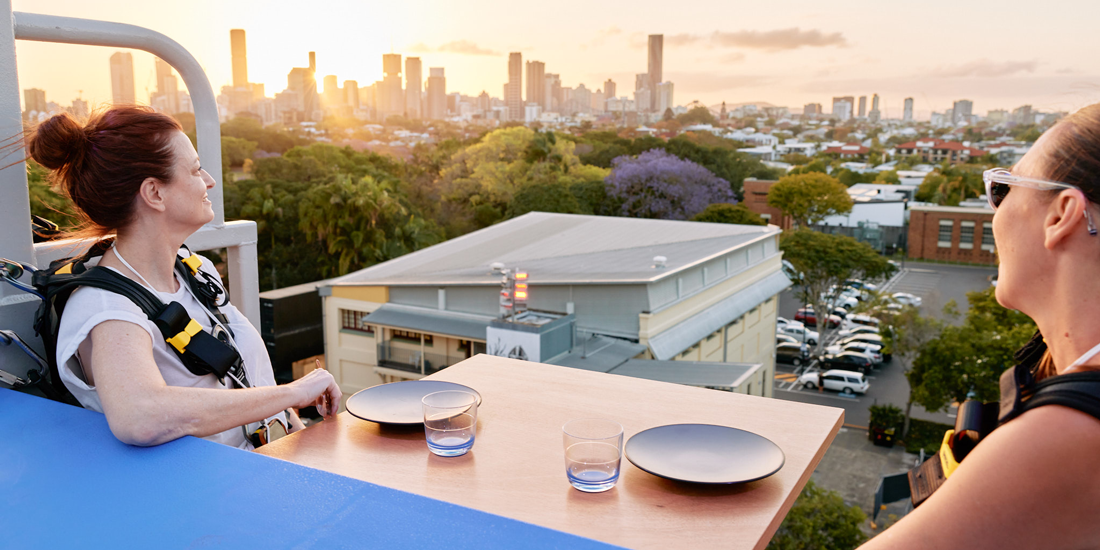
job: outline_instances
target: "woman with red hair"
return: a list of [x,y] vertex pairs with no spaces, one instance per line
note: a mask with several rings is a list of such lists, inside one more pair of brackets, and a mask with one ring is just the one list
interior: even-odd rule
[[[140,446],[157,445],[189,434],[246,449],[253,448],[249,436],[259,424],[276,418],[289,423],[289,432],[303,427],[293,408],[315,406],[325,416],[337,413],[342,393],[330,373],[321,368],[290,384],[276,386],[266,348],[257,331],[234,306],[227,304],[214,316],[174,267],[184,241],[215,216],[207,193],[216,183],[204,169],[191,142],[174,119],[142,107],[117,107],[95,115],[83,125],[65,113],[40,123],[27,142],[31,157],[48,169],[84,219],[83,237],[115,236],[114,244],[97,263],[142,285],[166,303],[179,302],[204,331],[218,335],[235,348],[243,362],[243,384],[211,374],[196,375],[165,342],[154,322],[126,297],[100,288],[79,287],[68,300],[59,325],[56,360],[62,382],[84,407],[104,413],[111,430],[122,442]],[[220,278],[209,261],[203,259],[199,274],[221,286]]]

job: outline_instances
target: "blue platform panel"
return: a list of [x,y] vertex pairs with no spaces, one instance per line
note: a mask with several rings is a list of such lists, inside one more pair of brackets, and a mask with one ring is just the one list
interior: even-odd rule
[[605,549],[614,547],[597,541],[266,457],[189,436],[157,447],[141,448],[120,443],[110,432],[104,415],[0,388],[0,548],[320,548],[453,549],[534,548]]

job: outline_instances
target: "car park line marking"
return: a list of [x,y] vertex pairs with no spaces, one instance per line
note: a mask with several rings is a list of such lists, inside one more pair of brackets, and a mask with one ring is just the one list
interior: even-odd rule
[[861,402],[862,398],[858,396],[848,397],[842,397],[843,394],[836,394],[819,392],[816,390],[787,389],[777,388],[777,391],[782,391],[790,393],[797,393],[809,395],[815,395],[818,397],[827,399],[840,400],[847,402],[853,402],[851,401]]

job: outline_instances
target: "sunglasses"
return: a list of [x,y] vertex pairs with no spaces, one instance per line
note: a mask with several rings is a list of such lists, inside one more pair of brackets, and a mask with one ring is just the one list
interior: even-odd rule
[[[1008,169],[1000,168],[994,168],[983,172],[983,178],[987,200],[991,208],[996,211],[1013,186],[1020,186],[1045,191],[1061,189],[1067,189],[1076,190],[1084,193],[1079,187],[1068,184],[1013,175]],[[1084,214],[1090,235],[1097,236],[1097,229],[1091,220],[1091,216],[1087,208],[1087,196]]]

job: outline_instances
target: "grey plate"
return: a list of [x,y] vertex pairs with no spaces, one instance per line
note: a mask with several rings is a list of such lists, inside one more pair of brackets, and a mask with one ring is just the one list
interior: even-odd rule
[[482,400],[478,392],[464,385],[442,381],[418,380],[384,384],[361,390],[347,399],[346,408],[349,413],[358,418],[378,423],[408,425],[423,424],[422,400],[424,396],[438,391],[457,390],[465,391],[476,394],[479,406]]
[[678,481],[712,484],[732,484],[753,481],[768,477],[781,469],[785,462],[785,455],[779,447],[768,439],[753,433],[730,427],[705,424],[675,424],[648,429],[632,436],[625,445],[625,454],[629,461],[642,470],[657,476]]

